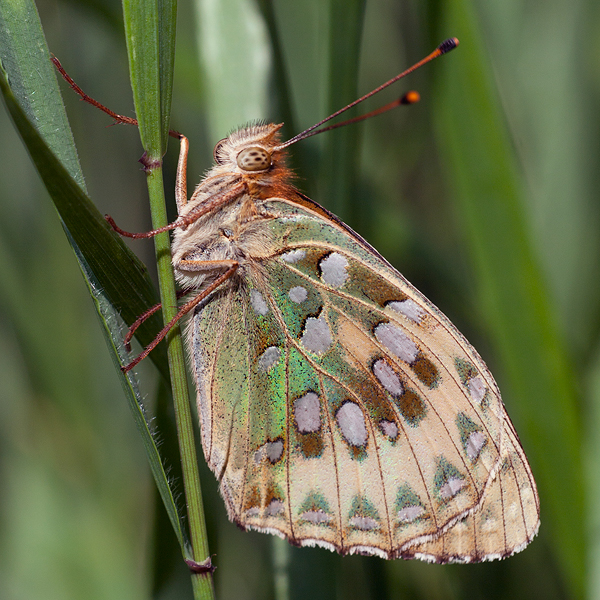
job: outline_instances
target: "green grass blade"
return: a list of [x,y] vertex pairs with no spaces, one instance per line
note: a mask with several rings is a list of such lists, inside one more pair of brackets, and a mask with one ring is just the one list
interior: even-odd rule
[[[149,425],[135,377],[123,374],[120,379],[126,396],[130,405],[136,426],[141,435],[143,444],[148,457],[151,470],[168,517],[183,554],[185,557],[188,543],[185,537],[182,521],[183,517],[179,512],[175,501],[173,489],[169,484],[169,479],[167,475],[152,432]],[[90,292],[94,300],[103,325],[103,329],[107,342],[112,349],[115,366],[120,370],[120,364],[126,363],[128,359],[121,344],[115,344],[115,340],[121,340],[122,331],[114,317],[114,310],[108,298],[104,295],[101,287],[93,287],[93,272],[87,269],[87,265],[80,262],[82,269],[86,276]]]
[[[73,248],[98,312],[116,363],[128,362],[122,343],[123,333],[120,327],[119,313],[129,322],[155,301],[155,293],[145,268],[110,229],[105,220],[53,152],[39,133],[48,129],[53,132],[52,144],[64,156],[76,156],[66,119],[66,131],[60,134],[53,128],[57,118],[54,112],[64,113],[56,81],[49,88],[36,86],[54,78],[53,68],[51,64],[41,28],[32,29],[31,22],[39,22],[34,4],[29,3],[17,13],[4,8],[0,14],[3,48],[2,60],[8,71],[0,75],[0,87],[8,109],[51,196],[58,211],[68,238]],[[151,468],[173,526],[182,546],[184,541],[175,503],[158,451],[143,413],[142,401],[133,378],[122,375],[122,383],[149,458]],[[24,101],[29,116],[21,106],[21,97],[17,98],[8,82],[19,81],[17,93],[44,98],[44,102],[35,106],[30,102]],[[153,338],[156,331],[149,322],[140,334],[142,343]],[[35,69],[30,70],[27,63],[31,59],[36,64]],[[69,166],[77,172],[78,168],[71,159]],[[32,57],[31,47],[39,51]],[[37,128],[28,119],[34,117]],[[162,365],[167,365],[163,353]],[[34,78],[27,78],[27,73],[31,73]],[[4,60],[10,54],[13,60]],[[155,361],[160,365],[161,361],[155,357]]]
[[459,0],[448,3],[446,17],[462,45],[451,58],[443,63],[443,93],[436,94],[438,126],[443,157],[473,259],[482,313],[488,316],[488,327],[504,369],[505,396],[531,461],[540,492],[543,528],[549,528],[555,553],[574,594],[580,597],[583,592],[585,558],[583,521],[584,497],[580,447],[582,432],[575,393],[578,386],[570,367],[565,347],[559,337],[556,320],[532,245],[524,207],[525,190],[515,168],[514,150],[507,136],[487,66],[483,58],[485,53],[470,4]]
[[[358,74],[365,5],[364,0],[331,0],[329,4],[329,61],[327,114],[331,114],[358,98],[357,88]],[[321,197],[326,200],[327,207],[338,216],[352,226],[358,212],[357,206],[353,203],[360,201],[356,192],[357,182],[360,128],[354,125],[329,132],[325,138],[321,175],[325,181],[325,187],[321,192]],[[349,118],[358,113],[353,109],[339,119]]]
[[[53,152],[85,192],[85,184],[71,131],[60,95],[57,81],[49,62],[49,53],[35,5],[27,0],[21,0],[9,3],[0,3],[0,44],[2,65],[9,78],[9,84],[23,111]],[[45,61],[49,64],[44,68],[39,65]]]
[[[586,470],[589,498],[600,498],[600,471],[598,467],[598,458],[600,454],[600,352],[598,347],[592,359],[587,386],[587,394],[590,400],[588,418],[586,429],[587,436],[586,455]],[[588,553],[587,598],[593,599],[600,597],[600,538],[597,533],[600,529],[600,506],[598,502],[589,502],[589,511],[586,525],[588,534],[586,541],[589,546]]]
[[167,149],[163,144],[161,104],[162,99],[159,69],[159,14],[157,1],[143,2],[133,2],[125,0],[123,6],[126,37],[133,94],[141,140],[145,151],[149,154],[150,160],[160,158]]
[[162,146],[166,151],[169,134],[172,96],[175,52],[177,9],[177,0],[160,0],[158,13],[159,45],[159,62],[161,135]]
[[208,124],[211,138],[214,143],[239,126],[265,117],[268,104],[268,83],[270,74],[271,62],[266,26],[255,4],[246,0],[226,0],[215,2],[209,0],[194,0],[198,24],[200,61],[205,84]]
[[[175,34],[176,3],[165,0],[141,4],[125,0],[123,4],[131,79],[140,133],[147,159],[145,163],[153,228],[159,228],[167,225],[167,218],[162,175],[162,157],[166,149],[163,143],[169,120]],[[179,323],[168,334],[168,354],[175,413],[192,550],[192,559],[199,564],[210,560],[192,419],[187,382],[185,359]],[[169,233],[165,232],[154,237],[163,317],[165,324],[174,318],[178,310],[174,277],[172,268]],[[214,598],[211,571],[192,572],[192,584],[196,598]],[[165,97],[170,100],[165,106]]]
[[[155,290],[144,265],[108,227],[103,217],[85,194],[79,193],[72,181],[55,171],[57,159],[85,192],[82,174],[72,136],[34,2],[23,1],[13,10],[4,5],[0,6],[0,37],[1,59],[6,71],[13,105],[21,108],[12,116],[19,119],[24,131],[29,132],[27,119],[36,126],[30,134],[29,143],[39,145],[38,133],[56,158],[51,157],[40,146],[37,166],[48,188],[55,193],[53,197],[65,228],[69,231],[117,311],[127,323],[132,323],[143,311],[157,302]],[[150,319],[140,327],[136,336],[143,346],[151,343],[160,327],[160,317]],[[163,375],[168,377],[165,345],[153,353],[152,358]]]

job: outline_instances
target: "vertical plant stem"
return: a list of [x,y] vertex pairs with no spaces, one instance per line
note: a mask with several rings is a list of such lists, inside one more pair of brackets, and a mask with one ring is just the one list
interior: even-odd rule
[[276,600],[290,600],[290,576],[289,571],[291,555],[290,546],[287,541],[275,536],[272,538],[272,548],[274,575],[274,580],[275,596]]
[[[197,460],[185,365],[185,359],[179,324],[168,335],[168,355],[176,423],[180,452],[193,558],[196,563],[201,563],[210,558],[209,553]],[[155,249],[157,261],[160,293],[163,309],[163,316],[165,323],[169,322],[177,313],[177,303],[175,285],[171,263],[170,243],[168,233],[163,233],[155,237]],[[164,196],[162,169],[158,167],[149,170],[147,180],[149,192],[153,227],[158,228],[167,224],[167,219]],[[192,573],[192,583],[195,599],[214,599],[214,592],[211,571],[203,573]]]
[[[147,180],[153,227],[159,228],[167,225],[167,220],[162,173],[162,157],[166,151],[168,136],[173,64],[175,44],[176,0],[155,0],[142,3],[124,0],[123,7],[133,93],[142,143],[146,152],[144,163],[147,168]],[[196,563],[210,562],[190,405],[180,328],[177,324],[167,335],[169,367],[190,535],[192,560]],[[171,259],[169,235],[165,233],[155,237],[155,248],[164,323],[170,322],[177,312],[177,301]],[[211,569],[200,573],[192,569],[192,582],[195,599],[214,599]],[[187,549],[183,548],[184,557],[188,558]]]

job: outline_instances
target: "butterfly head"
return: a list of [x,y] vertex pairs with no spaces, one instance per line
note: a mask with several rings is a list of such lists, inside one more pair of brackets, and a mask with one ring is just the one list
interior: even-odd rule
[[287,181],[293,176],[286,166],[286,151],[280,147],[281,141],[279,131],[283,124],[255,124],[240,128],[217,143],[214,149],[214,157],[216,165],[211,172],[215,175],[235,175],[245,181],[253,192],[261,196],[266,195],[272,195],[285,186]]
[[217,165],[239,171],[242,174],[267,172],[275,165],[283,152],[276,150],[281,140],[278,132],[283,124],[257,124],[239,128],[228,136],[217,143],[212,154]]

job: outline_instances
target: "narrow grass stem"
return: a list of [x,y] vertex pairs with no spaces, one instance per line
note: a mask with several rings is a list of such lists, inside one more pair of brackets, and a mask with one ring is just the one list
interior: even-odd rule
[[[185,365],[185,359],[179,324],[172,329],[167,338],[168,346],[168,355],[176,424],[180,453],[193,559],[197,563],[202,563],[210,557],[209,553],[197,460]],[[169,236],[166,232],[155,236],[155,243],[160,293],[163,309],[163,318],[165,323],[169,322],[177,313],[177,304],[176,291],[172,268]],[[149,170],[147,179],[153,227],[158,228],[167,224],[167,219],[164,195],[162,169],[159,167]],[[192,573],[192,583],[195,599],[214,599],[214,590],[211,571],[203,573]]]

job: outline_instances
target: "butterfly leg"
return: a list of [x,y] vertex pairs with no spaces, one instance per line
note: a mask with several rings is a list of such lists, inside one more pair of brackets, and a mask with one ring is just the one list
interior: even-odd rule
[[[123,341],[126,349],[130,352],[130,343],[135,333],[141,324],[162,308],[162,303],[158,303],[140,315],[130,327],[126,336]],[[189,288],[184,290],[177,290],[176,295],[178,300],[190,292]]]
[[187,162],[189,147],[189,141],[184,135],[180,135],[180,150],[177,169],[175,187],[175,196],[178,212],[180,215],[188,201],[187,194]]
[[[123,372],[128,372],[140,362],[162,341],[177,322],[236,272],[239,265],[237,261],[230,260],[216,261],[192,261],[182,260],[181,264],[190,269],[196,271],[213,271],[225,268],[228,269],[208,286],[191,299],[180,308],[178,312],[171,320],[157,335],[153,341],[147,346],[141,354],[128,364],[121,367]],[[154,313],[157,308],[153,306]]]
[[179,228],[184,229],[202,216],[215,211],[228,204],[238,198],[248,190],[247,185],[245,182],[239,180],[232,183],[231,187],[223,192],[218,192],[185,215],[179,217],[173,222],[163,227],[146,232],[134,233],[122,230],[109,215],[105,215],[105,218],[112,228],[120,235],[134,239],[147,238],[153,237],[160,233]]
[[[187,163],[189,148],[189,140],[182,134],[176,134],[180,141],[180,148],[175,187],[175,195],[178,212],[180,216],[173,222],[163,227],[143,233],[133,233],[125,231],[118,227],[112,218],[107,214],[105,218],[114,230],[122,236],[133,238],[149,238],[163,232],[175,229],[180,227],[184,229],[204,215],[220,209],[248,191],[246,183],[237,178],[232,178],[231,184],[226,191],[219,192],[208,198],[186,214],[181,216],[184,209],[188,203],[187,192]],[[190,200],[194,201],[195,192]]]
[[[51,61],[59,72],[75,93],[76,93],[80,96],[82,100],[97,108],[108,115],[114,120],[114,124],[121,124],[138,125],[137,119],[118,114],[94,99],[84,92],[75,82],[66,71],[57,57],[52,54]],[[181,135],[176,130],[169,129],[169,136],[179,138]]]

